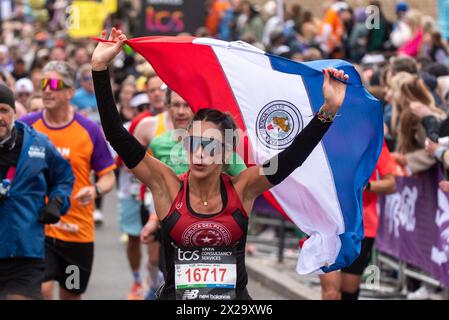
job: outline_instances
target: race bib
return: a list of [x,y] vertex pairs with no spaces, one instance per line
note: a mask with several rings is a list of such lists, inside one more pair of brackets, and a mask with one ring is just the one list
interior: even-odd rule
[[175,265],[175,278],[176,300],[231,300],[235,299],[235,293],[237,277],[236,258],[234,248],[224,247],[191,247],[187,248],[176,248]]

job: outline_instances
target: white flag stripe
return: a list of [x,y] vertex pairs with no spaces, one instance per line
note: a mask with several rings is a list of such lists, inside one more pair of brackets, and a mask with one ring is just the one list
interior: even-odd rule
[[[331,171],[321,142],[301,167],[288,177],[285,182],[271,189],[272,194],[294,223],[301,227],[304,232],[312,236],[317,229],[325,233],[317,236],[322,240],[308,240],[308,245],[322,243],[323,239],[331,239],[337,244],[330,246],[336,250],[331,254],[322,252],[323,248],[314,247],[314,261],[303,261],[302,273],[312,272],[324,265],[333,263],[338,254],[340,246],[338,235],[344,232],[344,224]],[[301,77],[273,71],[267,56],[250,52],[235,52],[222,47],[213,46],[214,51],[226,75],[240,108],[252,148],[257,153],[254,157],[259,165],[278,152],[262,145],[257,137],[256,126],[257,115],[264,106],[276,99],[287,101],[295,105],[303,117],[305,127],[312,118],[313,112]],[[260,88],[260,83],[267,84]],[[319,202],[317,199],[314,195],[319,195]],[[324,190],[329,193],[323,195]],[[330,261],[331,256],[334,260]]]

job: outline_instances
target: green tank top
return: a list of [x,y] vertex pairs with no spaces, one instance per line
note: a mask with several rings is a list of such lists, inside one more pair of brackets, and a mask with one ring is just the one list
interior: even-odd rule
[[[182,144],[177,142],[173,137],[173,131],[170,130],[153,138],[149,146],[152,152],[153,156],[170,167],[174,171],[177,176],[188,171],[189,166],[188,164],[186,152]],[[230,160],[230,164],[226,166],[226,173],[232,176],[236,176],[247,167],[244,162],[238,154],[233,153]]]

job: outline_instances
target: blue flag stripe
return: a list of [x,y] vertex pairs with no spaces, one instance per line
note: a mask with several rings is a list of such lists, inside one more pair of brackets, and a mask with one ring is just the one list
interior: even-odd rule
[[[323,144],[331,167],[337,193],[345,224],[345,234],[339,236],[342,242],[341,251],[334,265],[322,270],[326,272],[345,266],[356,258],[360,251],[360,242],[363,238],[363,227],[362,216],[363,212],[362,199],[362,190],[372,173],[374,169],[381,151],[383,138],[382,111],[380,102],[372,97],[362,86],[360,76],[352,65],[344,61],[338,60],[325,60],[308,63],[298,63],[282,58],[268,55],[273,69],[277,71],[302,76],[308,93],[310,102],[314,112],[318,111],[324,101],[322,93],[323,69],[330,67],[344,70],[350,77],[346,98],[335,122],[323,139]],[[347,180],[351,179],[352,183]]]

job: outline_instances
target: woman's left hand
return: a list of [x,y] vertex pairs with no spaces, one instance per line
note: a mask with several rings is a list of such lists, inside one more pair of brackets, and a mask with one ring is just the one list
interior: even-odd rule
[[337,113],[344,101],[346,93],[346,82],[350,77],[346,74],[345,74],[343,70],[337,70],[333,68],[327,68],[323,70],[324,76],[323,87],[322,87],[324,99],[325,101],[323,106],[323,110],[330,113],[335,114]]

